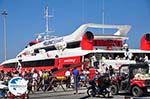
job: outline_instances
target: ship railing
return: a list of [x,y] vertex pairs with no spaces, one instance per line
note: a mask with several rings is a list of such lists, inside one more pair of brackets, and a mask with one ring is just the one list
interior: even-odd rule
[[48,40],[58,38],[58,36],[52,35],[49,33],[40,33],[35,35],[37,35],[36,41],[37,39],[37,41],[41,41]]

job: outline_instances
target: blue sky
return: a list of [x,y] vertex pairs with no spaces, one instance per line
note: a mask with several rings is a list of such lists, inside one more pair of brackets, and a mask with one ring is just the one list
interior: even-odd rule
[[[7,59],[9,59],[15,57],[25,46],[28,42],[34,39],[35,39],[35,34],[37,33],[44,32],[45,30],[45,21],[43,15],[43,11],[45,6],[48,5],[49,7],[49,13],[51,13],[53,8],[54,12],[54,18],[50,20],[50,27],[56,31],[52,34],[60,36],[65,35],[72,33],[77,27],[84,23],[102,23],[102,0],[0,0],[0,12],[1,12],[5,9],[8,13],[7,20],[6,18],[7,24]],[[131,25],[132,27],[128,35],[129,37],[128,43],[131,48],[139,48],[140,39],[143,34],[149,32],[150,32],[150,0],[104,0],[105,16],[105,24],[124,24]],[[3,24],[3,19],[1,15],[0,17],[0,61],[1,63],[4,59],[4,55]]]

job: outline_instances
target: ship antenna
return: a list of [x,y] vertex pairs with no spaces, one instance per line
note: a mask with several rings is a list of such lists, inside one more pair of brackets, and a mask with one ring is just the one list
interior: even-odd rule
[[[105,18],[104,5],[104,0],[102,0],[102,23],[104,26],[105,22]],[[104,34],[104,28],[102,28],[102,34]]]
[[54,32],[54,30],[53,32],[51,28],[49,31],[49,18],[52,18],[54,14],[54,10],[52,8],[52,15],[49,15],[48,11],[48,7],[47,5],[44,9],[44,13],[45,23],[45,32],[41,33],[34,34],[37,35],[36,41],[40,41],[45,40],[49,38],[49,35],[47,34]]
[[48,10],[48,6],[46,6],[45,9],[44,13],[45,15],[45,32],[47,36],[49,34],[47,33],[55,32],[50,29],[49,31],[49,18],[55,17],[53,15],[54,11],[52,9],[52,15],[49,15]]

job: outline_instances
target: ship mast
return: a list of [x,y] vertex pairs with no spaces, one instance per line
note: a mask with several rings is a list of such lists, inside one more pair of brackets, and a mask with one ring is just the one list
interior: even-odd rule
[[[49,15],[48,10],[48,6],[46,6],[44,11],[45,17],[45,32],[47,37],[49,35],[47,34],[55,31],[52,31],[52,29],[49,30],[49,18],[52,18],[53,16],[53,15]],[[53,10],[52,13],[53,14]]]
[[37,36],[36,40],[39,41],[42,39],[42,40],[46,40],[50,38],[51,37],[47,34],[54,32],[54,31],[51,30],[53,29],[49,29],[49,18],[52,18],[53,16],[53,12],[54,12],[52,9],[52,15],[49,15],[48,11],[49,13],[48,8],[48,7],[47,5],[44,9],[44,13],[45,23],[45,32],[43,33],[38,33],[36,34]]

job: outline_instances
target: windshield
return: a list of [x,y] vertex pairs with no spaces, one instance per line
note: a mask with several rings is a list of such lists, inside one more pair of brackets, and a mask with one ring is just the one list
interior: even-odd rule
[[148,73],[147,68],[137,68],[133,69],[133,75],[136,75],[137,73],[144,74]]

